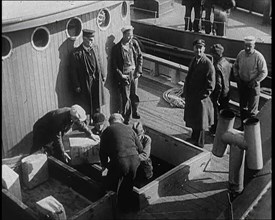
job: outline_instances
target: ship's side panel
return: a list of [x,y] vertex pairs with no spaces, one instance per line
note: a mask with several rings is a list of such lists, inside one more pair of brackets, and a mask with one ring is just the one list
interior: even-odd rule
[[[2,157],[8,157],[24,153],[28,153],[32,143],[32,128],[34,123],[48,111],[73,104],[72,90],[69,77],[69,55],[73,49],[81,44],[82,40],[82,36],[73,41],[66,35],[66,25],[69,19],[59,21],[42,26],[48,29],[50,42],[46,49],[42,50],[38,50],[34,48],[31,42],[32,35],[36,27],[32,28],[3,34],[11,39],[13,46],[13,51],[10,57],[2,60]],[[84,28],[94,29],[96,33],[95,39],[98,46],[104,72],[107,78],[104,86],[104,90],[106,97],[106,105],[101,109],[108,117],[110,113],[119,111],[118,100],[118,93],[117,88],[113,81],[110,64],[112,46],[121,39],[122,35],[120,30],[123,25],[130,24],[130,11],[129,4],[126,0],[128,11],[126,17],[122,17],[121,13],[122,1],[116,1],[114,5],[107,8],[109,10],[111,19],[110,24],[105,30],[101,30],[98,26],[96,20],[99,10],[85,14],[71,15],[81,19]]]

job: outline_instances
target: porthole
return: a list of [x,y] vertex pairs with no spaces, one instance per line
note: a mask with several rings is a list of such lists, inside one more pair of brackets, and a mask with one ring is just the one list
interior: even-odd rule
[[73,40],[77,39],[81,34],[82,28],[82,22],[80,18],[77,17],[73,18],[69,19],[69,20],[66,25],[66,33],[69,38]]
[[103,9],[101,9],[98,14],[97,17],[96,21],[98,26],[101,30],[105,30],[109,27],[111,19],[109,10],[105,8]]
[[127,3],[125,1],[122,3],[121,10],[121,14],[123,19],[125,19],[127,15]]
[[50,34],[47,28],[45,27],[37,27],[32,34],[31,41],[31,42],[33,46],[36,50],[44,50],[48,45],[50,41]]
[[7,58],[11,55],[12,51],[12,42],[9,37],[5,36],[2,35],[2,60]]

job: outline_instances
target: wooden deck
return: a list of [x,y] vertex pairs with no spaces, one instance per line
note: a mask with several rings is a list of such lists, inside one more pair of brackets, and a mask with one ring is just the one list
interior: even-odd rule
[[[195,178],[187,180],[180,185],[175,185],[157,200],[139,212],[126,214],[118,213],[118,219],[127,219],[131,218],[138,219],[212,219],[221,218],[221,212],[223,217],[228,219],[230,214],[228,195],[227,191],[229,170],[229,154],[226,154],[223,158],[219,158],[212,155],[210,162],[206,166],[203,173]],[[154,129],[156,129],[164,133],[184,140],[189,137],[191,133],[191,129],[186,127],[183,119],[184,109],[171,107],[162,97],[163,93],[170,88],[180,86],[171,83],[165,78],[151,76],[147,73],[146,73],[139,79],[138,93],[140,101],[139,111],[141,115],[141,119],[142,123]],[[213,145],[213,137],[206,132],[206,144],[205,149],[211,152]],[[234,129],[240,125],[239,118],[235,118]],[[130,124],[137,120],[130,120]],[[264,141],[262,145],[267,145]],[[254,194],[251,190],[249,194]],[[270,198],[269,194],[265,197]],[[268,216],[271,210],[268,210]]]
[[[227,185],[229,170],[229,156],[227,153],[223,158],[219,158],[212,156],[211,161],[207,165],[202,175],[184,182],[180,185],[174,186],[152,204],[137,213],[119,214],[119,219],[130,219],[128,218],[142,219],[215,219],[228,207],[227,190]],[[150,127],[158,130],[164,133],[184,140],[191,136],[191,129],[186,127],[183,119],[184,109],[171,107],[162,97],[163,93],[172,87],[179,86],[171,83],[165,79],[160,77],[154,77],[144,73],[144,76],[139,79],[138,93],[140,100],[139,112],[141,115],[141,122]],[[213,137],[207,133],[206,136],[206,143],[205,150],[212,151]],[[239,124],[238,118],[236,121],[236,128]],[[132,119],[130,124],[138,120]]]

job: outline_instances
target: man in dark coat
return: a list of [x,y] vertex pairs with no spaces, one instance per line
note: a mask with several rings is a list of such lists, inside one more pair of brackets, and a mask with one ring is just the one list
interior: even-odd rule
[[143,59],[141,50],[139,45],[137,41],[133,37],[133,30],[134,28],[130,25],[129,25],[122,28],[123,38],[113,47],[112,54],[112,68],[114,72],[115,78],[119,88],[122,100],[122,114],[124,118],[124,123],[128,124],[130,119],[131,113],[133,118],[139,119],[140,117],[137,111],[138,106],[139,102],[139,98],[137,94],[138,79],[142,74],[142,69]]
[[70,59],[70,70],[71,82],[73,87],[74,95],[74,102],[82,106],[88,115],[87,120],[90,124],[90,120],[93,114],[101,111],[101,106],[105,104],[105,100],[103,88],[103,83],[105,80],[105,76],[104,76],[99,55],[98,48],[94,43],[95,31],[86,29],[83,29],[83,43],[72,52]]
[[195,57],[191,61],[188,72],[187,76],[186,76],[183,90],[182,97],[185,97],[185,105],[184,118],[187,127],[191,127],[193,131],[192,130],[192,135],[189,141],[193,143],[202,147],[204,146],[204,131],[209,129],[209,127],[213,124],[214,118],[214,114],[213,105],[211,100],[210,95],[214,89],[215,83],[215,70],[213,65],[210,59],[206,57],[204,53],[205,49],[205,43],[203,39],[198,39],[193,42],[193,46]]
[[72,107],[65,107],[55,110],[49,112],[42,117],[36,121],[33,127],[33,144],[30,152],[31,154],[35,152],[44,148],[48,155],[52,155],[58,159],[64,162],[68,162],[70,158],[65,151],[62,139],[65,133],[71,128],[74,123],[78,129],[85,132],[87,136],[97,141],[98,137],[92,133],[84,122],[86,119],[86,115],[85,111],[81,106],[77,105],[73,105]]
[[118,198],[118,205],[121,210],[129,211],[133,206],[133,196],[132,198],[134,180],[136,176],[136,171],[140,164],[139,154],[142,150],[142,146],[135,132],[128,126],[123,123],[123,118],[121,114],[115,113],[110,116],[109,120],[110,126],[106,128],[103,132],[101,136],[100,151],[99,153],[101,162],[102,170],[108,169],[106,180],[106,190],[112,190],[117,192]]
[[229,108],[230,92],[230,78],[232,67],[232,66],[223,56],[224,47],[220,44],[215,44],[210,48],[210,52],[213,57],[213,62],[215,69],[216,77],[216,81],[215,88],[210,97],[212,101],[214,109],[214,123],[209,131],[213,134],[215,134],[216,130],[219,112],[220,110]]
[[[182,0],[182,5],[185,5],[185,18],[184,16],[185,24],[185,30],[189,30],[190,31],[194,30],[195,32],[199,32],[201,28],[200,25],[200,21],[202,13],[202,8],[201,4],[202,0]],[[193,8],[194,8],[195,18],[194,17],[194,22],[191,21],[191,13]]]

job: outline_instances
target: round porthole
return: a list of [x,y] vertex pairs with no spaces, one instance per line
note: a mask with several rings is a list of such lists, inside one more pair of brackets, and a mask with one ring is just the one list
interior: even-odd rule
[[44,50],[48,45],[50,40],[49,36],[50,36],[48,29],[45,27],[39,27],[35,29],[33,33],[32,32],[31,42],[33,46],[36,50]]
[[111,19],[109,10],[105,8],[103,9],[101,9],[98,14],[97,17],[96,21],[98,26],[101,30],[105,30],[109,27]]
[[76,17],[75,18],[71,18],[67,23],[66,28],[66,33],[69,38],[73,40],[77,39],[81,34],[82,28],[82,22],[80,18]]
[[121,14],[123,19],[125,19],[127,14],[127,3],[125,1],[122,3],[121,10]]
[[12,49],[12,42],[9,37],[5,36],[2,35],[2,60],[7,58],[11,55]]

